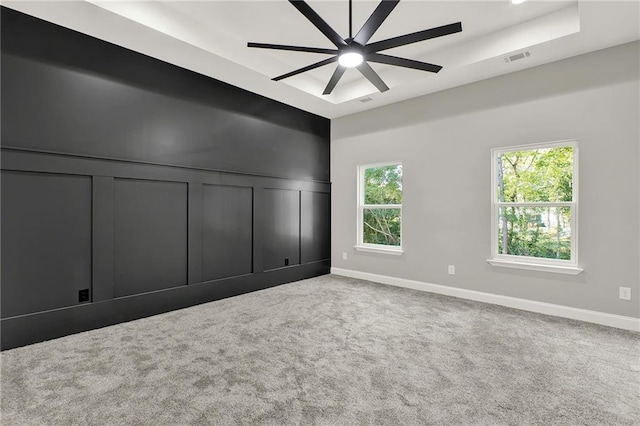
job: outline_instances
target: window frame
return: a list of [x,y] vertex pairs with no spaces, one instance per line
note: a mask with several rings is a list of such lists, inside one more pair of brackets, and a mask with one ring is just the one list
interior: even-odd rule
[[[583,271],[578,265],[578,201],[579,164],[578,141],[574,139],[494,148],[491,152],[491,257],[488,262],[494,266],[544,271],[571,274],[577,274]],[[497,194],[497,161],[499,156],[505,153],[517,151],[527,151],[567,146],[572,147],[573,158],[572,163],[573,167],[572,180],[572,202],[499,202]],[[571,256],[570,260],[543,258],[528,256],[512,255],[499,253],[498,235],[499,231],[499,212],[501,207],[512,207],[570,207],[571,233],[570,251]]]
[[[359,251],[389,254],[394,255],[401,255],[404,253],[403,246],[404,242],[403,237],[403,213],[402,208],[403,204],[365,204],[364,199],[365,195],[364,190],[364,178],[365,170],[369,168],[377,168],[387,166],[403,166],[402,161],[389,161],[385,162],[357,165],[357,172],[357,241],[354,248]],[[400,246],[392,246],[380,244],[364,243],[364,234],[363,230],[364,224],[364,211],[368,209],[400,209]],[[404,201],[404,181],[403,183],[403,203]],[[404,167],[403,169],[403,179],[404,177]]]

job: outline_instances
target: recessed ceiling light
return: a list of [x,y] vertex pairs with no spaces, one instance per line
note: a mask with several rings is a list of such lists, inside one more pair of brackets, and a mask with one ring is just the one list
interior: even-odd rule
[[512,4],[517,5],[525,2],[527,0],[510,0]]

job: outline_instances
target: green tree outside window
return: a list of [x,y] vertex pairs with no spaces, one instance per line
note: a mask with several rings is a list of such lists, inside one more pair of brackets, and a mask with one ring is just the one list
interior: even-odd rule
[[402,164],[392,164],[390,165],[374,166],[361,168],[361,221],[362,227],[361,231],[362,239],[361,243],[397,247],[401,246],[402,188]]
[[572,210],[574,206],[573,192],[574,148],[570,145],[565,145],[526,150],[520,150],[501,152],[495,157],[496,175],[495,195],[497,204],[497,254],[549,259],[572,260]]

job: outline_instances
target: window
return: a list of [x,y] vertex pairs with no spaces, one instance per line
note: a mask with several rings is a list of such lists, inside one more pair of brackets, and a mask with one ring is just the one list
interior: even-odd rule
[[577,145],[574,140],[562,142],[496,149],[492,150],[492,243],[493,257],[489,262],[497,266],[507,266],[575,274],[581,271],[577,266]]
[[377,251],[398,254],[402,254],[402,234],[401,230],[402,214],[402,164],[397,162],[381,164],[358,166],[358,242],[355,248],[360,250]]

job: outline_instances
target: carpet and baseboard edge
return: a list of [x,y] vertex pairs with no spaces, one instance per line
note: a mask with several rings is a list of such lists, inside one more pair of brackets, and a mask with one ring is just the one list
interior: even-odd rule
[[110,299],[105,301],[85,303],[47,311],[38,312],[0,319],[0,347],[2,351],[91,330],[148,317],[213,301],[235,296],[329,273],[329,259],[256,273],[180,286],[144,293]]
[[572,307],[501,295],[423,282],[347,269],[331,267],[331,273],[336,275],[366,280],[389,285],[450,296],[487,303],[543,314],[588,322],[627,330],[640,332],[640,318],[630,317]]

